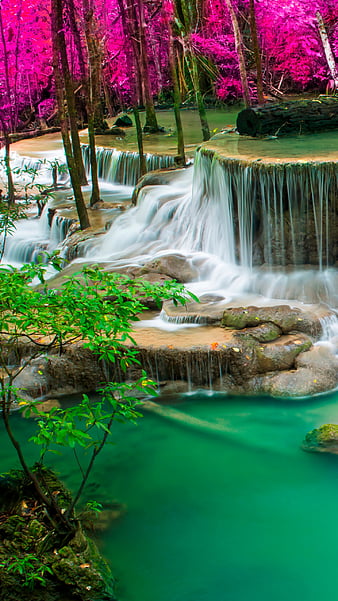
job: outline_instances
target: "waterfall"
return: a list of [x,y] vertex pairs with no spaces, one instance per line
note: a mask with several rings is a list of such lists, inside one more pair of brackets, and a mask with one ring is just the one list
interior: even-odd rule
[[174,252],[183,254],[199,271],[199,282],[191,287],[197,292],[217,291],[231,297],[238,294],[261,295],[272,298],[297,299],[306,302],[326,302],[338,307],[337,286],[338,282],[337,273],[333,266],[337,258],[336,232],[338,224],[336,216],[337,202],[338,166],[334,163],[290,163],[268,164],[220,158],[210,151],[197,151],[193,168],[177,172],[177,177],[170,185],[148,186],[141,190],[138,206],[120,216],[95,248],[88,248],[87,253],[95,258],[113,261],[117,264],[133,263],[141,264],[150,259]]
[[[298,300],[305,302],[325,302],[334,307],[338,306],[338,279],[335,265],[338,258],[338,236],[337,201],[338,167],[335,162],[319,162],[267,163],[257,160],[248,161],[219,157],[213,151],[203,148],[196,152],[194,167],[177,171],[170,184],[147,186],[140,190],[138,205],[119,215],[107,233],[85,242],[85,256],[91,259],[109,261],[116,265],[139,265],[171,253],[182,254],[198,276],[190,288],[197,293],[214,292],[231,299],[240,296]],[[55,248],[64,238],[70,225],[69,220],[58,216],[53,222],[51,230],[45,231],[45,224],[26,226],[20,223],[13,241],[8,242],[6,261],[34,260],[34,243],[38,250]],[[100,179],[107,199],[126,190],[131,191],[126,185],[134,184],[138,175],[138,157],[136,153],[128,153],[111,149],[97,148]],[[173,164],[173,157],[147,155],[148,168],[168,167]],[[13,159],[22,166],[31,166],[42,172],[46,165],[35,159],[23,159],[17,156]],[[89,147],[82,145],[86,165],[89,170]],[[30,250],[24,250],[25,239]]]
[[65,238],[71,225],[75,220],[56,215],[54,210],[49,211],[49,205],[47,204],[44,209],[40,218],[19,220],[16,224],[16,229],[13,235],[7,237],[5,247],[3,262],[18,266],[24,263],[31,262],[35,263],[39,261],[43,258],[43,254],[52,252]]
[[[112,148],[96,147],[96,152],[98,167],[98,177],[106,182],[113,183],[117,183],[129,186],[135,186],[140,176],[139,160],[139,156],[137,152],[125,152]],[[155,155],[147,153],[146,156],[146,165],[147,171],[170,167],[174,165],[174,157],[167,155]],[[85,168],[88,176],[90,174],[90,149],[88,145],[83,144],[81,145]]]

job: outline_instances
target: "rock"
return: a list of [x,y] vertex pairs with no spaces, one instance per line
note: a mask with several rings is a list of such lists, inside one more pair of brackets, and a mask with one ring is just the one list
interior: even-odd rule
[[313,347],[305,353],[301,353],[296,358],[294,364],[294,369],[268,375],[261,380],[260,384],[262,391],[277,397],[305,397],[310,396],[331,390],[337,387],[338,383],[338,360],[330,351],[327,347],[318,345]]
[[191,301],[182,306],[180,305],[176,306],[170,301],[165,301],[163,304],[163,309],[169,321],[179,323],[215,324],[219,325],[221,321],[224,310],[224,306],[218,301],[207,301],[199,303]]
[[[303,310],[285,305],[267,307],[259,307],[251,306],[225,309],[221,323],[221,327],[228,327],[236,329],[241,329],[249,327],[254,327],[262,324],[271,323],[280,328],[283,333],[288,333],[294,330],[305,333],[317,339],[322,335],[322,326],[320,320],[322,316],[317,313]],[[323,312],[329,313],[327,309],[323,308]]]
[[[47,412],[51,410],[53,408],[58,408],[62,407],[58,399],[47,399],[47,400],[40,402],[36,402],[35,405],[39,411]],[[26,410],[24,409],[21,414],[25,417],[31,417],[35,418],[36,417],[36,413],[32,412],[30,409]]]
[[166,275],[180,283],[190,282],[198,278],[198,271],[192,266],[187,257],[177,254],[173,254],[171,255],[165,255],[144,264],[143,268],[141,270],[140,275],[144,275],[152,271]]
[[133,126],[133,122],[131,118],[127,115],[123,115],[120,117],[118,117],[114,123],[114,126],[117,127],[131,127]]
[[168,185],[174,180],[176,181],[178,175],[184,171],[181,169],[171,168],[173,169],[158,169],[147,173],[140,178],[133,192],[132,200],[132,204],[136,206],[138,198],[141,189],[147,186]]
[[282,331],[276,324],[270,323],[264,323],[256,327],[246,328],[242,331],[236,332],[235,336],[241,339],[251,338],[260,342],[273,342],[282,335]]
[[116,136],[123,137],[127,136],[124,130],[118,127],[112,127],[112,128],[105,130],[107,129],[96,128],[95,131],[95,135],[111,135]]
[[165,133],[165,128],[160,126],[156,127],[145,125],[143,128],[143,132],[147,134],[152,134]]
[[338,454],[338,425],[334,424],[326,424],[309,432],[306,436],[303,442],[302,448],[307,451],[316,452],[323,452],[335,454]]

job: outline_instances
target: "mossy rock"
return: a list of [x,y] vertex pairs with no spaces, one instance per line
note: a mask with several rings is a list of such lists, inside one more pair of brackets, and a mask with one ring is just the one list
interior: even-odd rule
[[[10,492],[7,509],[2,503],[0,527],[0,601],[17,601],[21,598],[30,601],[111,601],[115,599],[113,592],[113,579],[109,568],[91,539],[83,531],[79,523],[75,535],[64,545],[60,546],[60,537],[55,536],[54,525],[46,520],[46,513],[41,505],[34,497],[34,493],[24,474],[18,470],[2,478],[2,484],[5,491],[7,486]],[[43,478],[48,481],[49,489],[57,492],[61,506],[66,508],[71,498],[69,493],[51,470],[43,469]],[[30,563],[23,573],[12,567],[21,559],[23,566],[28,559]],[[16,485],[18,503],[13,506],[12,499],[13,489]],[[34,466],[35,475],[41,474],[41,467]],[[36,578],[42,571],[43,581]]]
[[241,339],[253,339],[257,341],[262,343],[267,342],[272,342],[276,340],[281,336],[282,332],[280,328],[276,325],[272,323],[263,323],[258,326],[249,328],[245,328],[244,330],[235,333],[235,336]]
[[316,452],[323,452],[335,454],[338,454],[338,424],[326,424],[309,432],[306,436],[303,443],[303,449],[307,451]]
[[230,308],[225,310],[221,322],[221,326],[237,329],[242,329],[250,327],[255,327],[265,324],[272,324],[278,327],[285,334],[293,331],[297,331],[305,333],[315,338],[319,338],[322,332],[322,326],[320,320],[320,316],[314,313],[310,313],[303,311],[298,308],[293,308],[287,305],[280,305],[268,307],[258,307],[254,306]]

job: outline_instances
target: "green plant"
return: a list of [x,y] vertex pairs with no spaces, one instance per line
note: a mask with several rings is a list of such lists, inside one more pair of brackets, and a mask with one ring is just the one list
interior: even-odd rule
[[86,510],[91,511],[97,514],[101,512],[103,507],[102,504],[94,500],[92,501],[87,501],[85,508]]
[[32,554],[28,553],[22,557],[14,557],[10,558],[5,562],[0,565],[8,571],[20,577],[22,581],[22,586],[32,589],[37,585],[44,586],[46,585],[46,581],[45,574],[52,574],[52,571],[50,567],[42,564],[40,558]]
[[[16,385],[16,378],[35,361],[54,352],[63,353],[67,347],[75,343],[80,343],[97,357],[99,364],[117,363],[124,372],[132,365],[138,365],[138,353],[132,335],[132,322],[138,319],[138,314],[145,308],[144,303],[151,295],[159,304],[162,298],[172,298],[175,303],[185,303],[186,293],[182,285],[172,282],[166,282],[161,286],[144,281],[102,271],[97,267],[86,268],[66,281],[59,290],[48,288],[44,278],[45,268],[42,264],[34,265],[29,264],[17,269],[5,265],[0,270],[0,387],[0,402],[5,429],[16,451],[23,470],[33,484],[38,501],[45,506],[52,530],[59,539],[72,536],[77,526],[75,510],[99,453],[110,440],[114,422],[135,422],[140,415],[137,409],[140,395],[155,394],[153,381],[149,380],[144,371],[136,382],[130,383],[111,382],[104,376],[98,386],[99,398],[94,401],[85,395],[78,405],[66,409],[54,408],[49,411],[42,411],[22,397],[22,391]],[[25,459],[25,453],[12,431],[11,414],[12,408],[24,406],[26,414],[34,414],[37,419],[37,430],[30,442],[40,446],[40,465],[44,465],[51,450],[66,448],[71,449],[81,474],[80,484],[71,502],[52,494],[43,475],[43,470],[35,471],[29,467]],[[77,452],[79,448],[86,449],[85,463],[81,462]],[[32,288],[32,282],[37,277],[41,283],[40,288]],[[50,260],[59,268],[59,258],[53,255]],[[22,346],[25,341],[26,350],[22,356]],[[16,364],[8,358],[18,357]]]

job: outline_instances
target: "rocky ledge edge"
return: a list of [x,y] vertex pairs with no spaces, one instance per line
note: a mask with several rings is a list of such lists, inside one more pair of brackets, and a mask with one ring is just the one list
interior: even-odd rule
[[[171,302],[164,303],[162,313],[167,321],[203,324],[198,327],[186,327],[174,332],[159,329],[151,326],[149,322],[136,324],[133,336],[139,350],[140,366],[133,367],[124,375],[113,365],[108,366],[110,379],[114,381],[135,381],[140,377],[142,368],[157,382],[161,393],[177,393],[199,388],[204,388],[236,394],[266,394],[278,397],[304,397],[332,390],[338,386],[338,359],[327,345],[315,344],[321,337],[325,318],[332,317],[332,312],[323,305],[310,305],[302,308],[283,305],[259,307],[252,306],[230,307],[225,301],[205,296],[200,303],[189,302],[183,307],[175,307]],[[22,371],[16,382],[16,386],[24,388],[27,398],[40,399],[60,397],[65,395],[95,391],[104,379],[103,367],[92,353],[79,344],[74,344],[60,356],[56,353],[35,361],[30,367]],[[29,351],[24,343],[21,350],[21,358]]]

